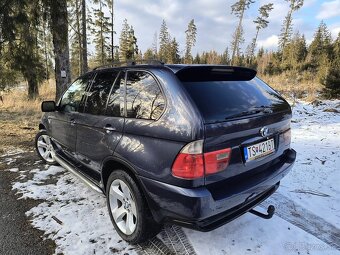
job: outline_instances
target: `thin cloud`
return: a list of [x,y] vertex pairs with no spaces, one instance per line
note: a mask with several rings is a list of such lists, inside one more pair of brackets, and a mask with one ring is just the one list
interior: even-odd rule
[[258,47],[262,47],[266,49],[272,49],[276,47],[277,47],[278,43],[279,40],[277,35],[273,35],[263,40],[259,40],[258,43]]
[[326,2],[321,5],[321,9],[317,16],[318,19],[327,19],[335,17],[340,17],[340,0],[333,0],[335,1]]

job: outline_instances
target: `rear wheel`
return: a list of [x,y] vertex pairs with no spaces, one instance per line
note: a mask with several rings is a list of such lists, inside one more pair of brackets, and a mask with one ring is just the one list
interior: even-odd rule
[[132,177],[123,170],[117,170],[111,174],[108,180],[106,192],[107,204],[111,220],[117,232],[124,240],[134,244],[142,242],[155,235],[159,232],[160,228],[158,224],[154,221],[149,209],[143,196],[136,183]]
[[36,150],[39,156],[45,163],[53,165],[57,163],[53,157],[53,153],[54,151],[53,146],[51,142],[51,138],[50,137],[45,130],[41,130],[36,136],[35,141]]

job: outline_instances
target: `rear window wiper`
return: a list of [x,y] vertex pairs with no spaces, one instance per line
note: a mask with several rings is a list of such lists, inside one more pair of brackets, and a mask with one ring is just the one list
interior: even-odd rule
[[252,108],[249,110],[238,113],[228,116],[225,118],[226,120],[231,119],[243,117],[253,115],[260,113],[262,113],[269,114],[273,112],[270,107],[262,106],[258,107],[256,107]]

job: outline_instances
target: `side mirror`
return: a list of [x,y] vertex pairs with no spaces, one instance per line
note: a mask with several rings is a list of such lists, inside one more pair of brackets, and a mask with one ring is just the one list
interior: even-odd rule
[[41,107],[42,112],[52,112],[56,111],[56,105],[54,101],[43,101]]

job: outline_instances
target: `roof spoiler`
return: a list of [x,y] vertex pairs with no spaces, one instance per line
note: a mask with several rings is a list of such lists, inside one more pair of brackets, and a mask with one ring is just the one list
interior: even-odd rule
[[193,65],[191,66],[187,66],[183,68],[176,72],[176,76],[183,82],[192,82],[213,81],[248,81],[253,79],[257,75],[257,71],[248,68],[218,65]]

